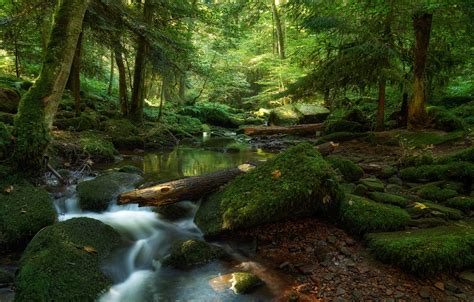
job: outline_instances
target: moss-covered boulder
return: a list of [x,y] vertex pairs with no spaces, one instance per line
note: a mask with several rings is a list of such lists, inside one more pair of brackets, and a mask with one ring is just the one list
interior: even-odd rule
[[398,195],[388,193],[378,192],[372,192],[368,194],[370,198],[378,202],[383,203],[395,205],[401,207],[406,207],[409,203],[410,202],[408,198]]
[[365,178],[358,181],[362,184],[367,187],[369,191],[373,191],[382,192],[385,190],[385,184],[380,180],[376,178]]
[[410,215],[404,210],[398,207],[390,205],[382,204],[373,201],[359,196],[349,195],[345,201],[342,204],[340,212],[340,219],[346,230],[352,233],[361,234],[377,231],[390,231],[403,229],[407,225],[410,220]]
[[234,109],[226,105],[218,103],[205,102],[201,102],[191,106],[182,108],[179,112],[180,114],[190,116],[199,119],[203,123],[211,125],[223,127],[228,128],[236,128],[240,125],[234,120],[234,114],[238,112]]
[[144,174],[143,170],[138,167],[137,167],[133,165],[127,165],[120,167],[118,170],[118,172],[129,173],[133,174],[142,175]]
[[59,118],[54,121],[54,125],[59,129],[64,130],[81,131],[99,129],[99,119],[98,115],[94,112],[86,111],[88,112],[82,112],[78,117],[66,118]]
[[340,172],[344,179],[349,182],[358,181],[365,174],[362,168],[350,160],[343,158],[343,157],[331,155],[326,157],[326,159],[334,168]]
[[313,215],[317,213],[328,216],[337,211],[344,194],[338,183],[335,172],[332,168],[310,144],[304,143],[291,148],[259,166],[253,170],[238,177],[229,183],[220,191],[212,195],[202,203],[196,214],[195,221],[198,226],[205,235],[216,235],[225,231],[247,228],[284,219]]
[[269,117],[269,124],[271,125],[280,126],[284,126],[295,125],[299,123],[300,118],[300,114],[296,108],[292,105],[283,105],[285,106],[278,107],[272,110]]
[[432,217],[439,217],[447,219],[458,220],[462,218],[462,213],[460,210],[433,203],[429,202],[416,202],[407,209],[410,215],[414,218],[418,218],[425,217],[423,218]]
[[432,107],[428,112],[432,120],[433,128],[435,129],[447,131],[449,132],[459,130],[464,130],[465,126],[463,120],[455,115],[451,112],[443,108],[437,107]]
[[427,274],[442,271],[454,271],[474,266],[474,225],[471,221],[470,223],[460,223],[450,226],[443,226],[434,228],[387,233],[370,234],[366,237],[369,247],[376,257],[385,262],[397,265],[415,274]]
[[77,185],[77,192],[79,199],[81,209],[91,211],[101,211],[105,210],[113,199],[126,187],[133,186],[142,180],[141,176],[136,174],[117,172],[112,172],[100,176],[92,180],[84,181]]
[[141,137],[138,128],[133,125],[129,120],[125,119],[112,119],[104,122],[104,128],[105,132],[109,135],[114,145],[118,149],[128,150],[139,149],[143,149],[145,144],[143,137]]
[[225,251],[221,248],[217,246],[209,244],[201,240],[191,239],[192,240],[181,241],[174,244],[169,255],[163,262],[163,266],[169,266],[180,269],[187,269],[213,261],[224,258],[226,255]]
[[18,249],[23,248],[28,242],[38,231],[47,226],[53,224],[56,220],[56,215],[51,196],[43,189],[34,187],[33,185],[26,183],[7,185],[2,182],[2,186],[0,196],[0,246],[1,250]]
[[426,182],[431,181],[435,181],[447,179],[448,180],[472,181],[474,178],[474,163],[466,162],[454,162],[446,164],[422,165],[421,166],[405,168],[400,170],[400,175],[403,180],[412,181],[422,181]]
[[13,125],[14,121],[14,114],[2,112],[0,112],[0,122],[1,122],[8,125]]
[[474,211],[474,197],[466,196],[457,196],[459,197],[454,197],[447,200],[446,205],[449,207],[461,210],[464,212],[467,212]]
[[250,292],[256,288],[264,284],[262,280],[260,279],[255,275],[251,273],[245,272],[237,272],[232,274],[232,277],[230,281],[232,284],[231,289],[237,294],[245,294]]
[[102,272],[101,267],[104,260],[110,255],[111,251],[121,245],[121,237],[113,228],[99,221],[88,218],[76,218],[55,224],[44,229],[30,242],[21,259],[19,270],[15,280],[16,290],[16,301],[93,301],[97,299],[100,293],[112,285],[111,280]]
[[19,104],[20,98],[20,94],[14,89],[4,87],[0,87],[0,111],[3,112],[12,113],[16,113]]
[[298,123],[303,124],[320,123],[325,121],[330,114],[330,110],[325,107],[312,104],[300,103],[294,105],[295,109],[299,112],[300,116]]
[[445,201],[450,198],[454,197],[458,195],[457,191],[451,189],[447,189],[441,188],[440,187],[433,184],[429,184],[424,186],[423,186],[417,191],[417,195],[423,199],[435,202],[441,202]]
[[83,151],[87,153],[93,161],[98,163],[107,162],[114,162],[115,156],[118,152],[115,148],[113,144],[109,141],[98,135],[93,133],[87,133],[80,136],[78,141]]
[[366,131],[366,128],[362,125],[360,123],[347,120],[343,119],[339,120],[329,120],[324,123],[324,130],[325,134],[329,134],[339,132],[344,132],[357,133]]

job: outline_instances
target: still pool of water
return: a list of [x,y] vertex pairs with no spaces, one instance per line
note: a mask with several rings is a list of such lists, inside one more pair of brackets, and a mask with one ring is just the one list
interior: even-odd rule
[[[235,258],[230,262],[216,262],[188,271],[182,271],[161,267],[161,262],[169,253],[171,245],[178,240],[195,238],[202,239],[202,234],[193,222],[194,215],[198,205],[187,201],[180,202],[183,206],[189,208],[189,216],[176,221],[169,221],[153,212],[151,208],[140,208],[135,205],[118,206],[112,199],[107,210],[101,213],[85,212],[80,209],[74,187],[70,187],[68,195],[56,201],[56,207],[61,221],[77,217],[88,217],[97,219],[115,228],[130,244],[114,253],[106,262],[103,269],[113,279],[114,285],[100,297],[99,301],[252,301],[268,301],[281,294],[282,287],[270,269],[229,249],[229,245],[222,243]],[[245,151],[237,153],[224,153],[192,148],[179,148],[170,152],[152,153],[126,156],[124,160],[113,167],[118,167],[131,164],[144,169],[146,180],[161,181],[191,176],[196,176],[231,167],[247,162],[269,159],[271,154],[261,152]],[[229,288],[229,284],[223,281],[221,276],[238,271],[252,271],[268,284],[248,295],[236,295]],[[132,188],[123,187],[122,192]]]

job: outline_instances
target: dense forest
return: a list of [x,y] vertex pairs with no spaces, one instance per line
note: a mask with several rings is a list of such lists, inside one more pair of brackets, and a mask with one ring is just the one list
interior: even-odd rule
[[463,0],[0,0],[0,301],[472,301],[474,294],[474,1]]

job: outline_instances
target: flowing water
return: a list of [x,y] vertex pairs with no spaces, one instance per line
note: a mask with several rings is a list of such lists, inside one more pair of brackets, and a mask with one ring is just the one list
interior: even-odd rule
[[[170,221],[153,212],[151,208],[140,208],[135,205],[118,206],[112,200],[107,210],[101,213],[83,212],[79,207],[74,185],[68,188],[68,194],[55,202],[60,221],[76,217],[90,217],[101,221],[111,226],[121,234],[130,244],[126,247],[115,252],[105,264],[104,270],[113,280],[114,284],[110,290],[101,296],[100,301],[235,301],[267,301],[278,295],[279,287],[274,275],[264,266],[233,251],[224,243],[225,247],[233,254],[235,259],[230,262],[216,262],[188,271],[181,271],[161,267],[160,261],[169,254],[171,245],[178,240],[203,237],[193,220],[197,205],[183,200],[180,204],[189,209],[189,216],[176,221]],[[265,159],[271,155],[260,152],[245,151],[237,153],[222,153],[193,148],[179,148],[171,152],[155,153],[129,156],[117,165],[133,164],[143,169],[146,179],[154,181],[161,181],[189,176],[195,176],[238,165],[245,162]],[[228,287],[228,280],[221,276],[236,271],[253,271],[268,284],[250,295],[235,295]],[[123,191],[131,189],[124,187]]]

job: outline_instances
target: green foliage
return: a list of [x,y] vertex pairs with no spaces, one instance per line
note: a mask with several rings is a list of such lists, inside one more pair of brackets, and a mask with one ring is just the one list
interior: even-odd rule
[[97,299],[100,293],[112,285],[112,281],[102,273],[102,264],[115,248],[119,247],[122,243],[120,235],[111,227],[99,221],[88,218],[76,218],[55,224],[44,229],[31,241],[21,258],[19,272],[15,279],[16,291],[16,301],[92,301]]
[[456,131],[448,133],[428,131],[400,131],[395,135],[400,139],[401,143],[409,147],[421,148],[430,145],[438,145],[450,142],[452,142],[464,139],[466,134],[464,131]]
[[410,219],[409,215],[406,211],[395,206],[382,204],[376,202],[359,196],[349,195],[345,201],[342,204],[340,212],[340,219],[346,230],[353,233],[360,234],[377,231],[390,231],[403,229],[406,226]]
[[446,179],[454,179],[462,181],[468,181],[474,179],[474,164],[467,162],[454,162],[446,164],[424,165],[414,167],[405,168],[400,170],[400,175],[402,179],[410,181],[434,181]]
[[44,189],[34,187],[30,184],[23,181],[17,182],[10,182],[3,177],[1,184],[2,191],[8,189],[11,193],[4,192],[0,193],[0,245],[2,249],[11,250],[24,248],[30,239],[39,231],[43,228],[56,222],[56,212],[53,205],[52,199]]
[[1,122],[0,123],[0,159],[6,158],[11,151],[10,149],[12,142],[12,136],[9,129],[8,129],[6,125]]
[[417,192],[418,196],[419,196],[424,199],[427,200],[435,202],[441,202],[445,201],[450,198],[457,196],[458,194],[455,190],[449,189],[444,189],[432,184],[431,184],[423,186],[421,189],[420,188]]
[[383,203],[395,205],[401,207],[405,207],[409,204],[409,200],[405,197],[393,194],[386,193],[380,192],[372,192],[368,194],[370,198],[378,202]]
[[104,124],[104,129],[107,135],[109,135],[111,139],[114,146],[118,149],[132,150],[136,148],[143,149],[144,145],[144,139],[140,135],[139,129],[128,120],[126,119],[109,119]]
[[94,161],[99,162],[113,162],[115,157],[114,156],[118,153],[113,144],[109,141],[105,140],[97,134],[91,133],[86,133],[85,135],[81,135],[79,139],[79,143],[84,151],[88,153]]
[[230,230],[247,228],[284,219],[319,214],[328,216],[337,211],[344,194],[338,183],[333,169],[310,144],[304,143],[291,148],[259,166],[251,171],[239,176],[229,183],[220,191],[214,194],[202,203],[195,217],[195,222],[205,235],[215,235]]
[[437,108],[431,108],[428,112],[432,120],[435,129],[443,130],[449,132],[461,130],[465,130],[465,126],[463,120],[452,113],[445,109]]
[[163,261],[163,266],[171,266],[175,268],[184,269],[188,269],[192,267],[200,265],[225,257],[226,255],[225,251],[221,248],[207,243],[203,241],[191,239],[192,240],[181,241],[174,244],[171,251],[170,255]]
[[364,172],[362,168],[350,160],[337,156],[332,155],[325,158],[331,165],[341,173],[345,181],[351,182],[359,180],[364,174]]
[[451,226],[447,226],[403,232],[370,234],[366,237],[369,247],[376,257],[385,262],[399,266],[415,274],[433,274],[440,271],[455,271],[474,266],[474,225],[471,223],[461,223]]
[[68,118],[56,119],[54,123],[55,126],[62,130],[82,131],[89,130],[96,130],[99,128],[99,124],[98,115],[94,112],[88,111],[86,112],[82,112],[79,117]]
[[462,212],[456,209],[451,208],[437,204],[429,202],[415,202],[411,207],[407,209],[411,216],[415,218],[424,217],[442,217],[447,219],[458,220],[462,218]]
[[461,210],[464,212],[474,211],[474,197],[462,196],[457,196],[459,197],[454,197],[447,200],[446,205],[449,207]]

